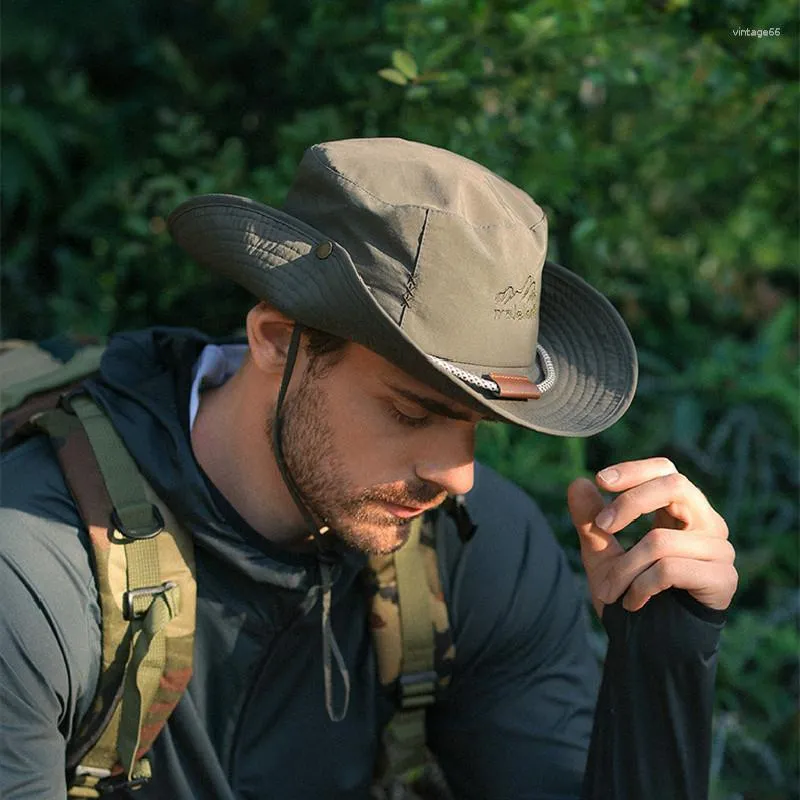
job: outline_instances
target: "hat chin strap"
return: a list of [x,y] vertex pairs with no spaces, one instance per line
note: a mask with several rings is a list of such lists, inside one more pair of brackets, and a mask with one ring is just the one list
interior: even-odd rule
[[[331,622],[332,590],[337,571],[331,558],[333,548],[322,541],[323,535],[328,529],[327,525],[319,526],[291,473],[285,459],[282,444],[283,417],[281,412],[296,361],[303,325],[295,323],[287,354],[286,363],[276,405],[272,439],[273,451],[280,474],[307,526],[311,533],[317,549],[321,581],[320,589],[322,610],[321,615],[321,628],[325,705],[329,717],[334,723],[343,720],[347,712],[350,696],[350,678],[348,669],[335,636]],[[339,710],[335,708],[333,683],[333,664],[334,660],[341,680],[343,695]]]
[[304,327],[297,322],[294,327],[288,350],[281,384],[275,410],[275,417],[273,426],[272,445],[275,460],[282,478],[304,520],[312,535],[314,541],[320,552],[329,549],[322,544],[322,536],[328,529],[327,525],[319,525],[310,510],[307,502],[292,475],[284,457],[282,436],[284,419],[282,413],[285,398],[295,365],[301,337]]

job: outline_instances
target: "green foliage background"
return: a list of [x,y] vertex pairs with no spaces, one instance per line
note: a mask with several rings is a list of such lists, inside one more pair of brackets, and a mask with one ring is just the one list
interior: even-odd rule
[[[490,0],[293,0],[138,0],[5,2],[3,11],[2,167],[2,335],[43,339],[61,331],[93,335],[153,324],[194,325],[219,334],[240,326],[248,299],[189,264],[169,242],[164,218],[182,199],[207,191],[236,192],[279,205],[303,150],[314,141],[355,136],[397,135],[443,146],[478,160],[528,190],[547,211],[551,222],[550,257],[575,269],[609,296],[626,317],[640,349],[642,376],[637,400],[622,423],[590,441],[549,439],[494,425],[481,432],[480,455],[531,492],[544,507],[563,542],[574,551],[574,536],[564,511],[564,489],[571,479],[616,461],[664,453],[702,486],[726,517],[739,553],[740,587],[724,638],[719,675],[711,786],[714,799],[798,797],[798,477],[797,194],[798,24],[783,2],[657,0],[647,3]],[[780,35],[734,36],[738,28],[780,29]]]

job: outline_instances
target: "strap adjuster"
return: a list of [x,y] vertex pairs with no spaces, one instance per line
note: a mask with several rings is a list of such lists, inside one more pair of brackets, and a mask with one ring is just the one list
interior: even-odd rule
[[144,618],[151,604],[148,604],[146,608],[136,611],[134,607],[136,599],[143,597],[148,597],[153,598],[157,596],[165,594],[177,586],[176,582],[172,581],[166,581],[160,585],[126,590],[122,596],[122,610],[123,618],[127,621]]
[[398,678],[398,689],[399,701],[401,709],[419,708],[431,705],[435,702],[435,696],[438,679],[438,673],[434,670],[403,673]]

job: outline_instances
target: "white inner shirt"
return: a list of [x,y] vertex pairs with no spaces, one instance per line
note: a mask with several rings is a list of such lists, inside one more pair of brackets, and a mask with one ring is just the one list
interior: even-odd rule
[[204,390],[222,385],[238,370],[248,349],[247,344],[228,344],[222,345],[210,344],[205,346],[193,369],[193,380],[190,395],[189,423],[190,432],[194,425],[200,404],[200,393]]

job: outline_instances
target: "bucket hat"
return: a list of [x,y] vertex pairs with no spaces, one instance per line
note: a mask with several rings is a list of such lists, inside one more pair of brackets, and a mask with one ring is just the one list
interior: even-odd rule
[[632,401],[638,377],[635,347],[623,320],[605,297],[568,269],[547,260],[547,219],[542,209],[522,190],[473,161],[443,149],[399,138],[337,140],[312,146],[305,152],[282,210],[242,197],[220,194],[201,195],[184,202],[169,216],[168,227],[175,241],[197,262],[231,279],[298,322],[362,344],[446,396],[529,429],[560,436],[590,436],[619,420]]

